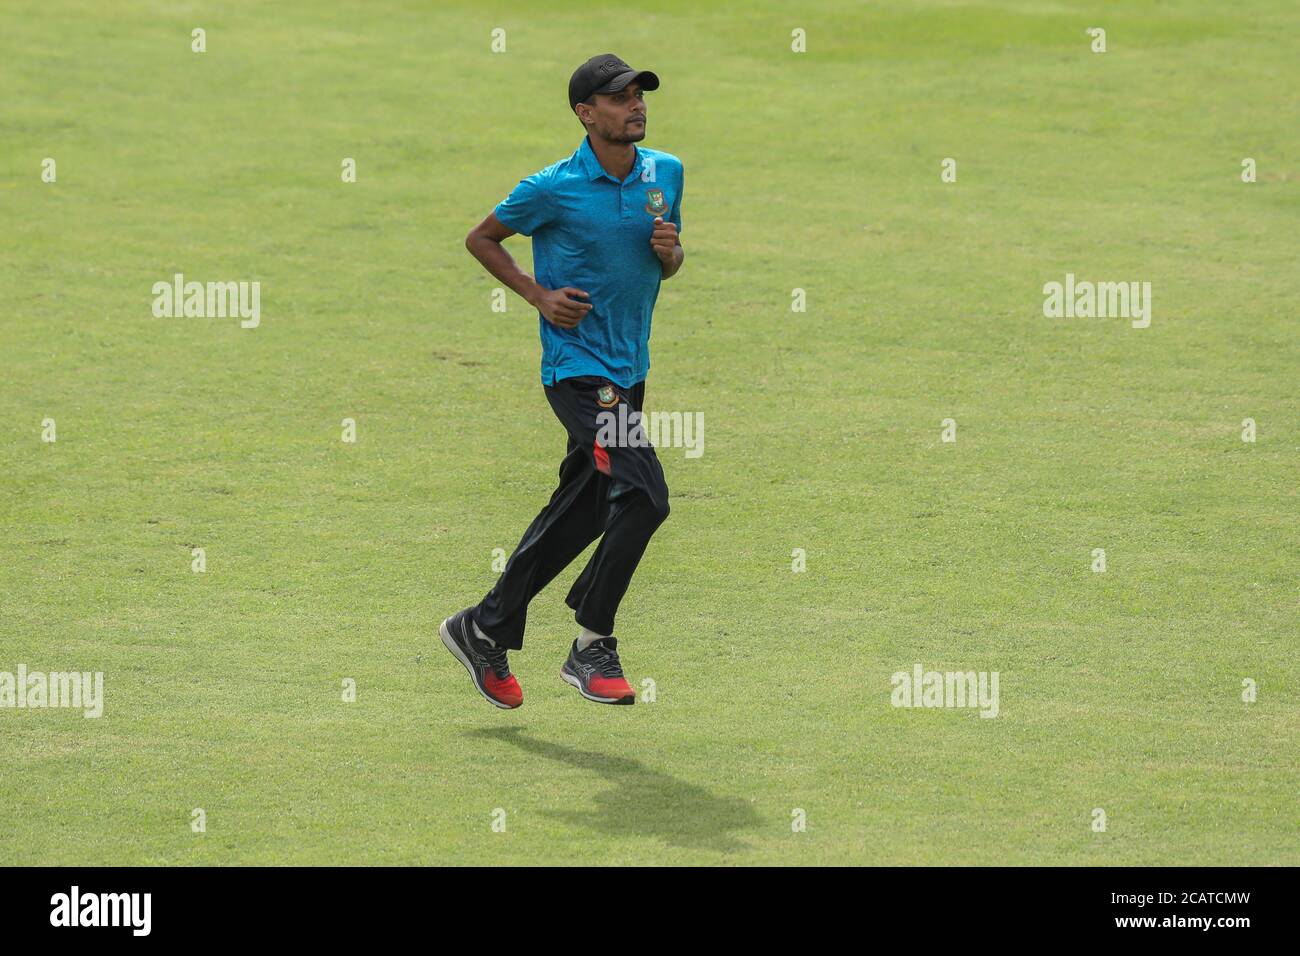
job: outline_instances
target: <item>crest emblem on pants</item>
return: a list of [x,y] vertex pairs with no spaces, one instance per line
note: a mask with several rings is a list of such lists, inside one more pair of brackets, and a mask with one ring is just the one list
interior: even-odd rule
[[600,406],[604,408],[610,408],[617,404],[619,396],[613,387],[609,385],[602,385],[597,392],[597,401]]
[[647,204],[645,208],[647,212],[653,215],[660,216],[664,215],[668,211],[664,198],[663,190],[656,188],[647,190]]

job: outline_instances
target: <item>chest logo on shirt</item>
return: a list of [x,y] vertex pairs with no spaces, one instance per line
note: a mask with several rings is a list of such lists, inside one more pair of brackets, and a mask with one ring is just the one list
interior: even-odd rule
[[610,408],[617,404],[619,397],[616,391],[610,385],[604,385],[599,388],[597,392],[597,402],[603,408]]
[[645,210],[652,215],[661,216],[667,212],[667,206],[664,200],[664,194],[662,189],[649,189],[647,192],[647,203]]

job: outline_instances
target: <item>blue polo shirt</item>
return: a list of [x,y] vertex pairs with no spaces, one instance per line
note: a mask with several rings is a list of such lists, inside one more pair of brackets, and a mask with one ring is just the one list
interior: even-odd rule
[[521,181],[495,211],[496,218],[509,228],[532,239],[535,279],[548,290],[568,286],[587,291],[592,308],[573,330],[557,328],[538,313],[542,348],[541,375],[544,386],[578,375],[604,376],[626,389],[644,380],[648,372],[652,313],[662,277],[660,261],[649,244],[656,215],[681,227],[680,209],[683,180],[682,161],[669,153],[635,147],[636,159],[629,175],[620,182],[606,172],[596,157],[586,137],[574,154]]

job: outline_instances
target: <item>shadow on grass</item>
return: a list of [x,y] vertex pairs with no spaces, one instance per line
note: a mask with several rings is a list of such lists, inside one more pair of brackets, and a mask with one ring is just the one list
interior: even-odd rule
[[527,736],[519,726],[470,730],[471,735],[511,744],[531,754],[592,772],[606,779],[615,786],[594,795],[583,810],[543,810],[542,814],[577,827],[593,829],[614,837],[653,836],[672,846],[728,853],[751,849],[732,834],[758,827],[762,822],[749,802],[737,797],[719,797],[700,786],[680,780],[629,757],[579,749]]

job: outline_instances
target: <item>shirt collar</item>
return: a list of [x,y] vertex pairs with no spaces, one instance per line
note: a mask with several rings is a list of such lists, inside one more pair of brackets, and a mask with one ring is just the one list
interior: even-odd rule
[[[619,182],[606,171],[600,163],[591,146],[589,137],[585,137],[578,151],[579,159],[591,182],[603,177],[615,182]],[[634,176],[638,175],[641,169],[643,157],[642,151],[634,145],[635,159],[632,169],[623,183],[630,181]]]

